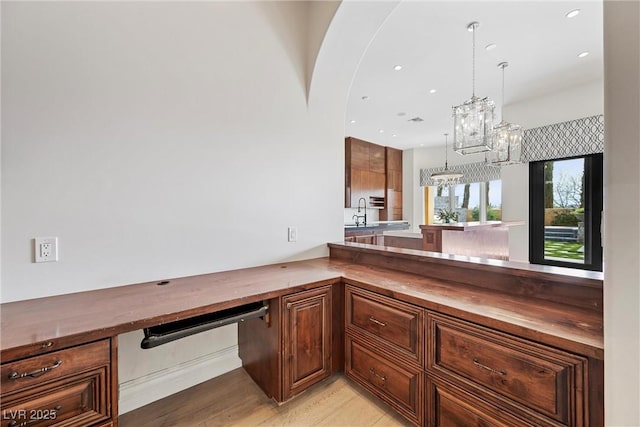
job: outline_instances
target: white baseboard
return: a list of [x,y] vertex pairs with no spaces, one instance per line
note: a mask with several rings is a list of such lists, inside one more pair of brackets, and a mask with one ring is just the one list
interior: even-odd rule
[[241,361],[238,355],[238,346],[234,346],[215,352],[148,375],[125,382],[119,385],[119,414],[123,414],[180,391],[228,372],[241,366]]

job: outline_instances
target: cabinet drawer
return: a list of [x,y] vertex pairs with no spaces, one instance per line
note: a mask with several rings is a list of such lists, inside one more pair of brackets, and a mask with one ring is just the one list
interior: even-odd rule
[[348,327],[376,336],[422,366],[423,356],[423,312],[421,308],[400,302],[377,294],[353,287],[346,286],[346,322]]
[[426,409],[427,426],[434,427],[457,427],[461,426],[470,427],[521,427],[539,427],[539,424],[534,424],[524,421],[505,411],[501,408],[494,407],[459,388],[438,379],[428,377],[426,385],[427,403],[429,405]]
[[407,364],[397,363],[384,356],[378,351],[373,350],[355,340],[347,334],[346,343],[346,375],[354,380],[380,398],[388,403],[409,420],[419,425],[422,425],[423,374],[421,370]]
[[75,347],[17,361],[1,365],[1,384],[3,397],[15,391],[38,385],[56,379],[84,371],[88,369],[110,364],[110,345],[108,340],[104,340]]
[[107,368],[103,367],[70,378],[52,382],[29,391],[16,393],[8,400],[3,399],[2,408],[2,427],[35,426],[45,426],[57,424],[72,425],[90,425],[109,419],[109,410],[105,404]]
[[584,410],[587,397],[584,391],[584,377],[586,370],[586,359],[471,324],[437,315],[428,314],[428,330],[433,344],[428,356],[428,369],[450,377],[465,380],[467,384],[476,385],[496,392],[498,397],[503,396],[565,425],[582,425],[584,421]]

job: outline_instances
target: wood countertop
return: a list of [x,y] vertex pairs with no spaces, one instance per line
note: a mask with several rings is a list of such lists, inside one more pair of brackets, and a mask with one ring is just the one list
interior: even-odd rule
[[[0,354],[3,362],[34,353],[46,342],[54,340],[56,348],[104,338],[147,327],[275,297],[324,284],[333,283],[341,280],[433,310],[482,324],[492,328],[598,359],[603,359],[603,319],[600,311],[531,298],[527,295],[512,295],[459,282],[359,263],[335,257],[285,263],[172,279],[165,285],[151,282],[50,297],[0,304]],[[595,279],[581,278],[589,282]]]

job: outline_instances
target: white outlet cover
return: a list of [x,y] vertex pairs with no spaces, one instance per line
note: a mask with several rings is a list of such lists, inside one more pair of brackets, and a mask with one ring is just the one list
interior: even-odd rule
[[288,227],[288,242],[296,242],[297,240],[297,227]]
[[57,237],[38,237],[34,239],[34,263],[49,262],[58,262],[58,241]]

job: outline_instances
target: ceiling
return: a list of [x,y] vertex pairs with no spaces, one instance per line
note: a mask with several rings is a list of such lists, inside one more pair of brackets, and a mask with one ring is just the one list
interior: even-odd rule
[[[496,102],[496,123],[501,116],[502,70],[496,65],[506,60],[504,102],[505,106],[539,96],[564,90],[603,78],[603,44],[602,1],[596,1],[409,1],[404,0],[398,5],[375,36],[362,59],[353,81],[348,100],[345,128],[347,136],[352,136],[382,145],[403,149],[444,145],[444,133],[452,134],[451,108],[469,99],[472,94],[472,33],[465,29],[470,22],[477,21],[481,24],[476,33],[475,94],[479,97],[488,96]],[[567,13],[577,8],[581,11],[576,17],[568,18]],[[497,45],[493,50],[484,49],[489,44]],[[578,58],[581,52],[590,52],[586,57]],[[409,121],[416,117],[423,118],[421,122]],[[402,66],[401,70],[393,70],[396,65]]]

